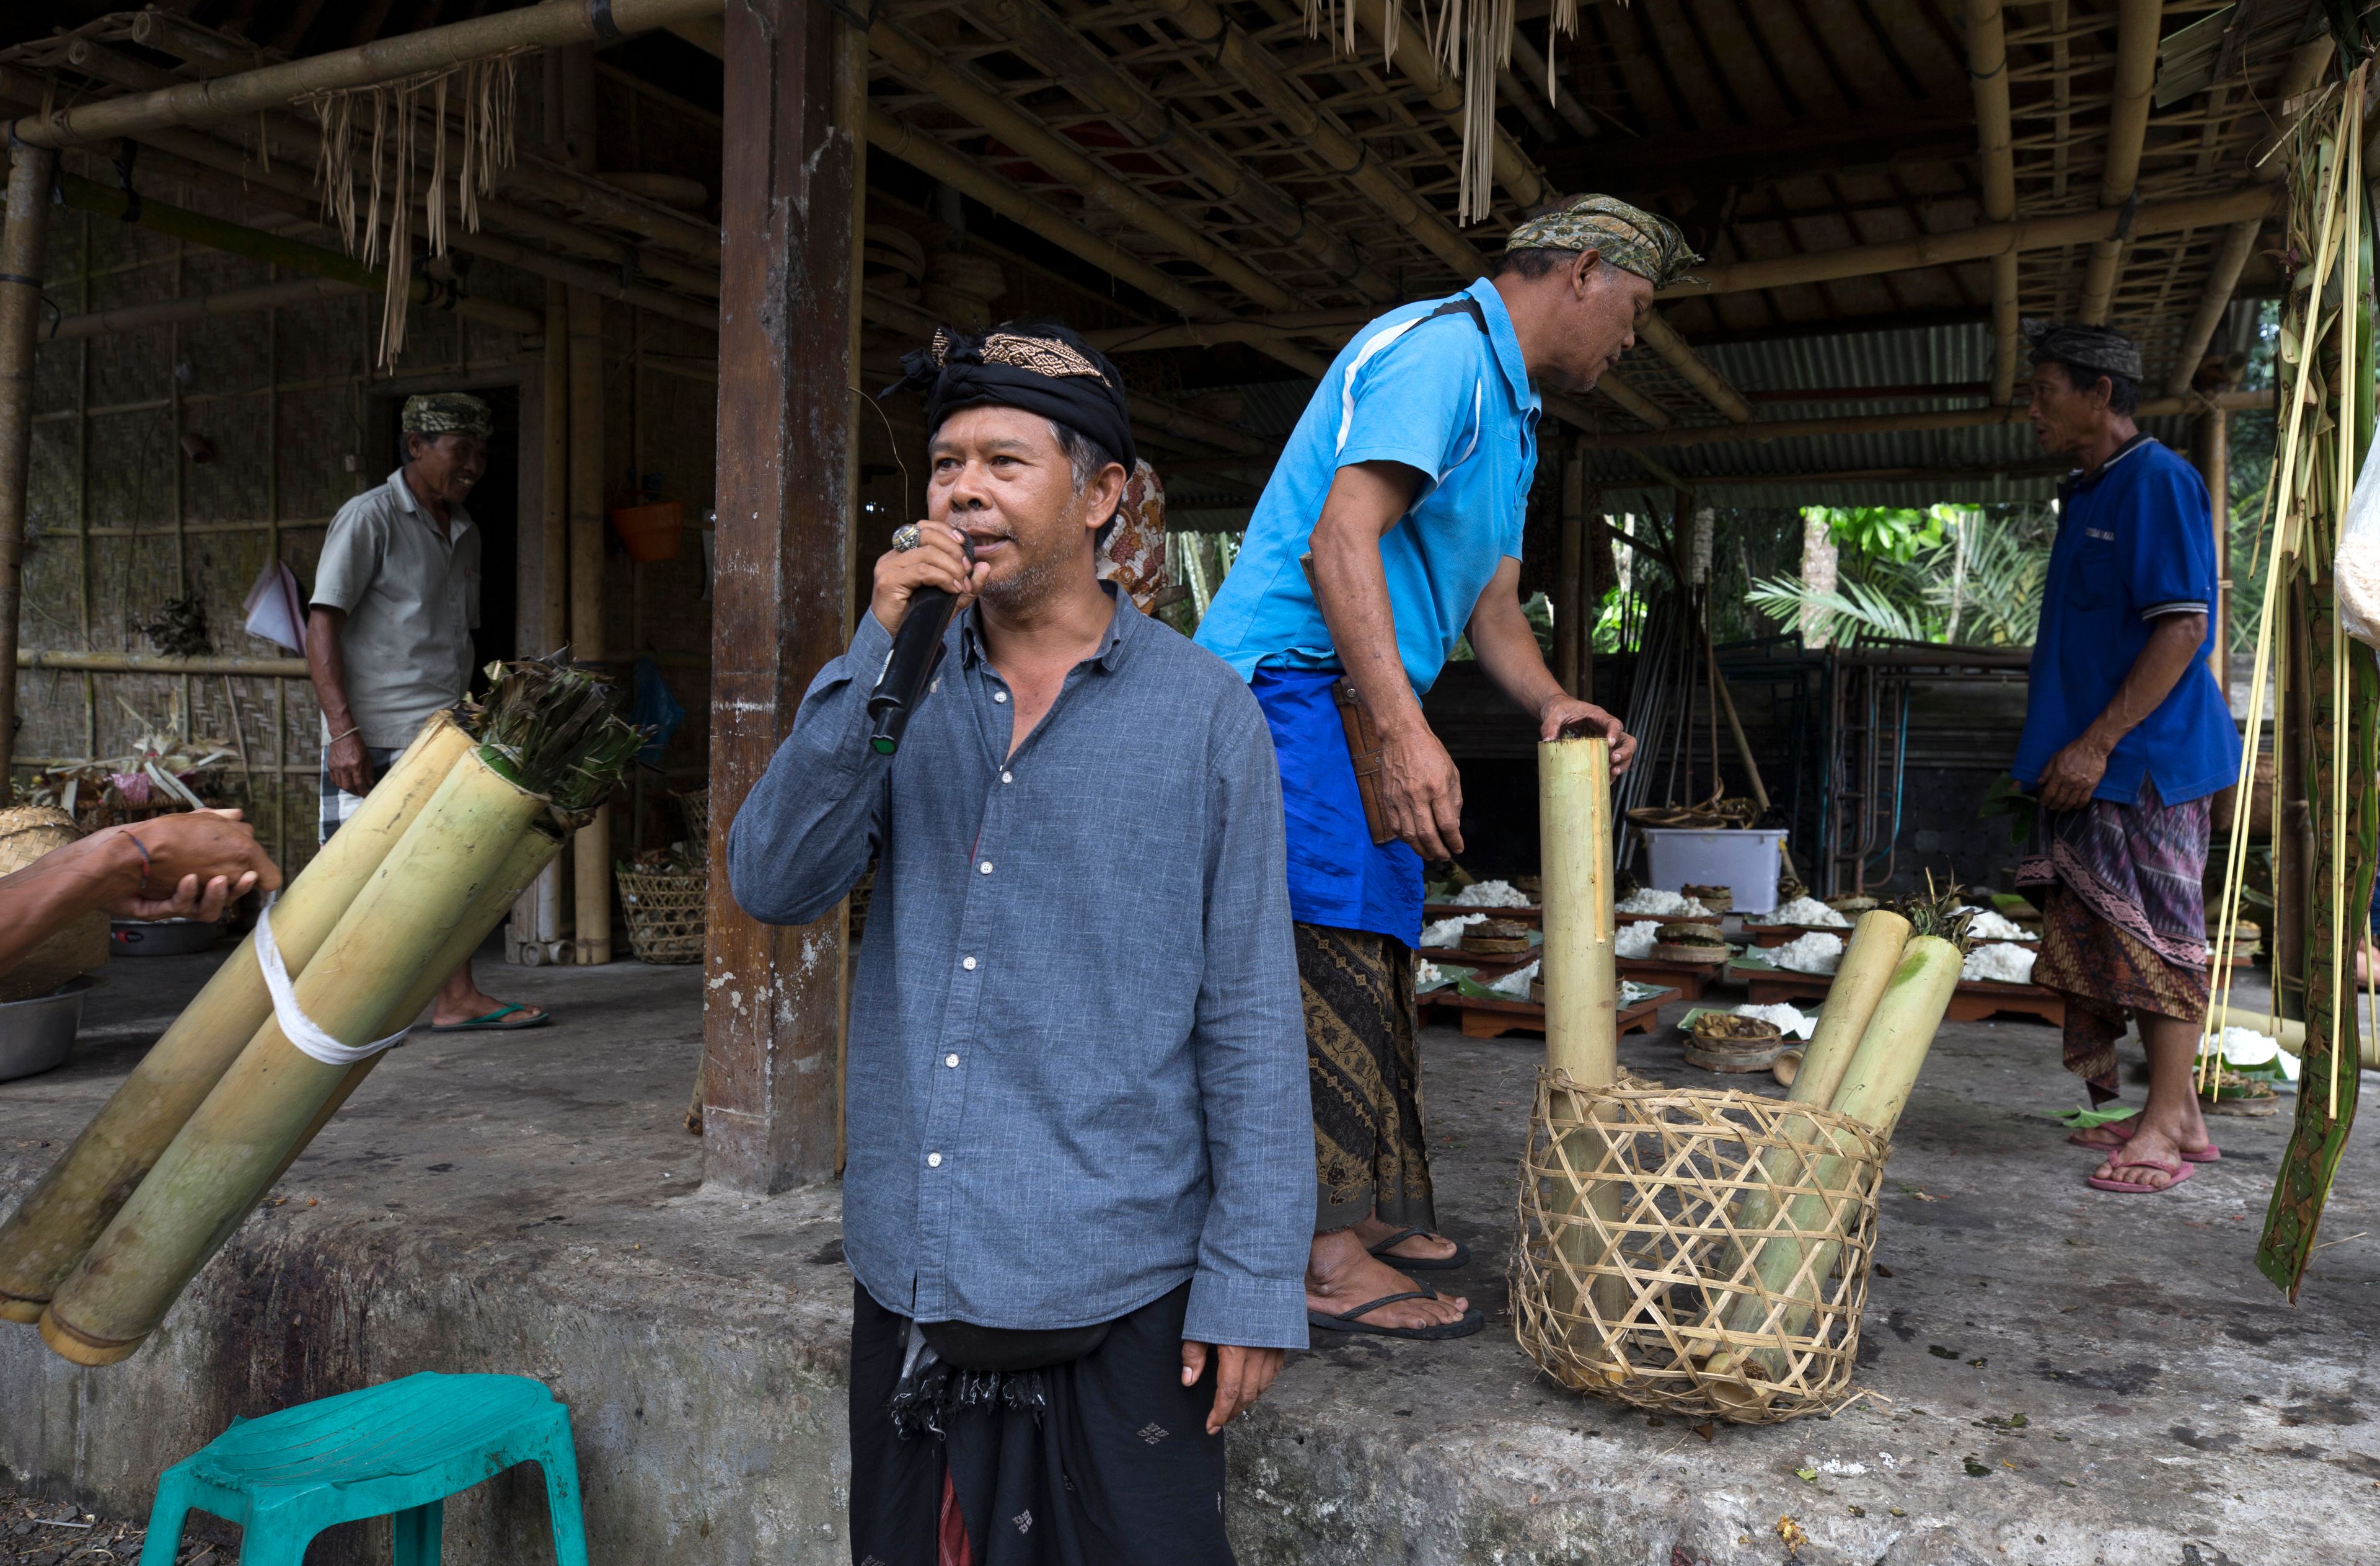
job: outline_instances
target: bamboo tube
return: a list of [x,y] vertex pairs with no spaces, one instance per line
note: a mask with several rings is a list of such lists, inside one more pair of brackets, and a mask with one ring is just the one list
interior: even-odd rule
[[[374,293],[385,291],[385,274],[337,251],[245,226],[145,198],[136,201],[121,190],[68,174],[59,176],[59,188],[67,206],[136,225],[161,234],[247,259],[285,266],[307,275],[332,278]],[[525,334],[541,330],[541,319],[533,312],[502,302],[462,294],[443,302],[463,317]],[[411,279],[408,297],[414,302],[431,301],[434,291],[427,278]]]
[[18,654],[23,550],[27,529],[34,395],[35,354],[49,221],[46,195],[55,165],[55,155],[28,149],[15,152],[8,178],[9,200],[0,227],[0,795],[8,792],[17,725],[16,662]]
[[[90,1248],[272,1013],[251,935],[222,965],[0,1229],[0,1320],[36,1321],[57,1284]],[[470,735],[444,713],[425,726],[353,815],[283,892],[273,912],[273,931],[286,967],[300,974],[471,743]]]
[[[469,958],[508,908],[556,858],[563,841],[557,827],[540,819],[520,839],[501,870],[456,925],[407,995],[396,1003],[376,1027],[373,1037],[383,1037],[411,1023],[432,1000],[447,977]],[[349,1066],[343,1079],[294,1142],[258,1195],[269,1192],[387,1053],[384,1050]]]
[[[246,1216],[319,1111],[345,1083],[350,1066],[319,1062],[290,1044],[275,1018],[262,1026],[52,1299],[40,1322],[44,1341],[65,1358],[85,1366],[111,1365],[127,1357],[155,1329],[188,1281]],[[521,834],[548,808],[545,799],[506,782],[474,752],[455,766],[295,981],[297,1002],[308,1017],[343,1044],[359,1045],[376,1037],[394,1010],[421,984],[446,977],[435,965],[452,934],[504,872]]]
[[[1963,959],[1956,946],[1935,936],[1910,939],[1830,1105],[1835,1111],[1860,1122],[1888,1142],[1958,983]],[[1804,1329],[1812,1307],[1778,1299],[1803,1276],[1822,1281],[1834,1264],[1839,1239],[1774,1236],[1763,1242],[1755,1267],[1761,1292],[1738,1295],[1727,1314],[1729,1329],[1743,1334],[1773,1329],[1787,1337]],[[1781,1350],[1726,1352],[1711,1359],[1706,1372],[1717,1379],[1711,1393],[1720,1402],[1759,1402],[1763,1392],[1749,1373],[1755,1362],[1772,1372],[1781,1367]],[[1818,1195],[1797,1196],[1787,1210],[1788,1226],[1802,1235],[1819,1235],[1840,1229],[1845,1215]],[[1840,1156],[1817,1159],[1811,1184],[1831,1188],[1842,1178],[1844,1159]]]
[[1538,746],[1545,929],[1540,970],[1546,995],[1548,1065],[1584,1087],[1609,1086],[1617,1078],[1616,984],[1611,894],[1611,816],[1609,742],[1601,737],[1557,739]]
[[[1788,1101],[1830,1108],[1888,988],[1895,976],[1910,937],[1911,923],[1900,915],[1879,908],[1863,915],[1845,951],[1811,1038],[1791,1084]],[[1762,1232],[1774,1225],[1777,1210],[1774,1192],[1777,1182],[1795,1178],[1796,1156],[1784,1147],[1767,1149],[1756,1166],[1756,1181],[1738,1201],[1732,1223],[1739,1233]],[[1784,1123],[1782,1133],[1802,1142],[1819,1139],[1819,1127],[1803,1117]],[[1741,1251],[1726,1256],[1718,1269],[1721,1276],[1733,1277]]]
[[[1617,1082],[1617,977],[1615,968],[1609,752],[1609,741],[1597,736],[1540,742],[1539,758],[1544,929],[1540,973],[1544,982],[1548,1067],[1579,1087],[1607,1087]],[[1616,1184],[1591,1178],[1582,1193],[1597,1229],[1610,1235],[1620,1216],[1621,1193]],[[1597,1276],[1592,1287],[1597,1317],[1610,1328],[1624,1315],[1624,1293],[1618,1277]],[[1556,1242],[1563,1257],[1580,1269],[1593,1262],[1588,1225],[1561,1224]],[[1570,1269],[1556,1269],[1549,1282],[1549,1303],[1560,1315],[1576,1316],[1579,1303],[1569,1285]],[[1607,1342],[1604,1355],[1624,1372]]]
[[722,0],[610,0],[607,6],[534,5],[239,73],[19,118],[9,129],[11,139],[47,148],[102,141],[168,126],[220,124],[285,105],[310,94],[391,81],[522,47],[551,48],[629,34],[721,12]]
[[1911,923],[1900,915],[1879,908],[1864,913],[1857,922],[1827,997],[1790,1097],[1792,1101],[1830,1107],[1898,968],[1910,940]]

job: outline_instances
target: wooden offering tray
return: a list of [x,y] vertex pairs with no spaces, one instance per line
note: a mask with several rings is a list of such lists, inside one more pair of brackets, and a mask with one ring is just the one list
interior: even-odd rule
[[[1465,1038],[1493,1038],[1513,1031],[1545,1032],[1546,1010],[1541,1002],[1476,998],[1462,994],[1451,987],[1419,998],[1425,1014],[1435,1009],[1459,1013],[1459,1026]],[[1680,997],[1676,989],[1664,989],[1656,994],[1618,1009],[1617,1030],[1620,1035],[1654,1030],[1659,1007]]]
[[1756,947],[1770,948],[1787,944],[1805,934],[1817,933],[1835,935],[1848,941],[1852,928],[1849,926],[1840,927],[1760,924],[1746,920],[1742,922],[1741,935]]
[[1714,962],[1682,963],[1650,958],[1638,959],[1621,958],[1615,961],[1616,973],[1622,978],[1678,989],[1687,1001],[1698,1000],[1707,985],[1719,977],[1724,965]]
[[[1946,1013],[1948,1021],[1981,1021],[2001,1013],[2015,1013],[2062,1028],[2066,1008],[2062,996],[2041,986],[1973,980],[1959,983]],[[1831,989],[1832,976],[1804,974],[1773,967],[1738,963],[1730,967],[1730,976],[1746,982],[1753,1003],[1823,1002]]]
[[1475,906],[1439,902],[1426,902],[1424,913],[1426,922],[1480,914],[1494,919],[1502,919],[1529,924],[1542,924],[1543,910],[1540,906],[1510,906],[1502,907]]

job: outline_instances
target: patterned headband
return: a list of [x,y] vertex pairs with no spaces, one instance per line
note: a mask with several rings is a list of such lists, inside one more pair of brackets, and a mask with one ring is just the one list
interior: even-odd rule
[[1506,244],[1506,252],[1539,249],[1581,251],[1592,249],[1609,262],[1665,288],[1680,280],[1687,269],[1703,259],[1693,251],[1675,224],[1609,196],[1586,195],[1522,223],[1512,230]]

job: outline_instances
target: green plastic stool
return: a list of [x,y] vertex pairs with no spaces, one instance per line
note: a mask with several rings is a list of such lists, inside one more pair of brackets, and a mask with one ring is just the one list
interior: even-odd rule
[[193,1506],[242,1526],[240,1566],[300,1566],[310,1540],[333,1524],[392,1515],[395,1566],[438,1566],[444,1498],[475,1486],[524,1461],[535,1461],[544,1473],[557,1566],[588,1566],[569,1413],[539,1380],[515,1376],[424,1373],[242,1421],[162,1475],[140,1566],[173,1566],[188,1512]]

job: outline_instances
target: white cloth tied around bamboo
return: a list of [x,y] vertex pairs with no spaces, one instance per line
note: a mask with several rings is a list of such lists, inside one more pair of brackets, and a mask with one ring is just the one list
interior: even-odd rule
[[365,1060],[400,1042],[412,1030],[410,1023],[384,1038],[358,1046],[346,1046],[305,1014],[297,999],[294,985],[272,934],[270,919],[271,899],[260,908],[254,933],[255,953],[271,998],[275,1020],[287,1040],[304,1054],[327,1065],[345,1066]]

